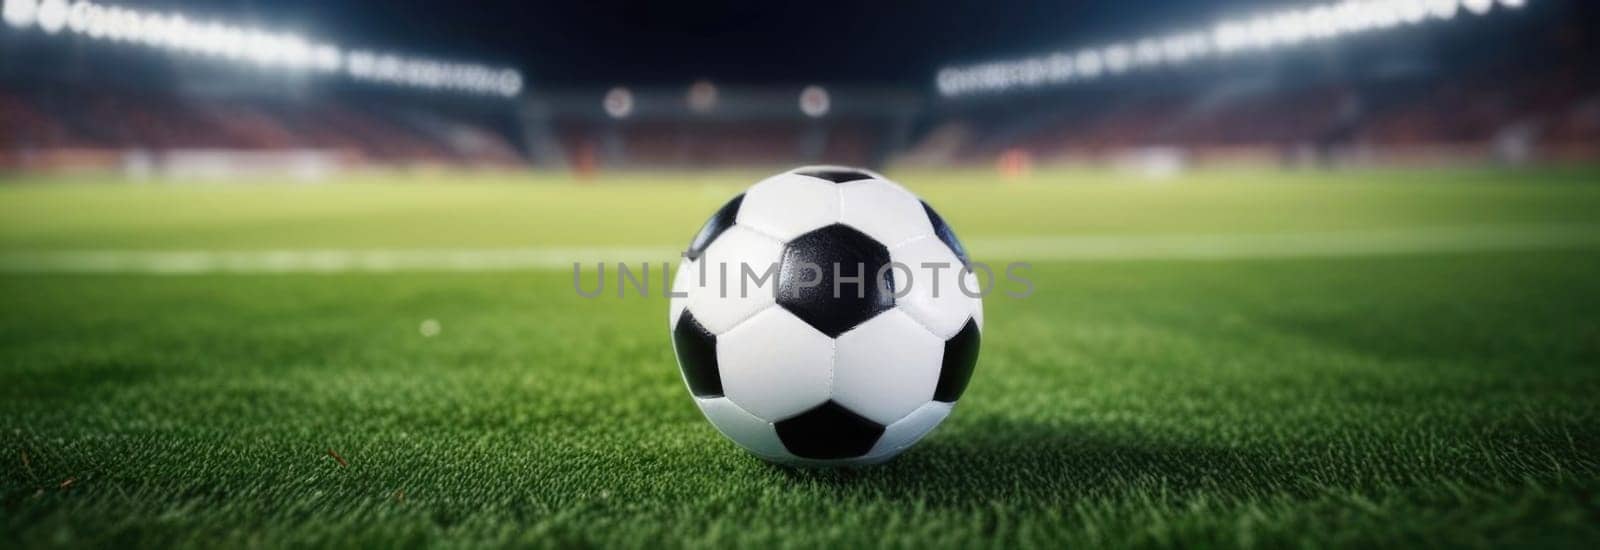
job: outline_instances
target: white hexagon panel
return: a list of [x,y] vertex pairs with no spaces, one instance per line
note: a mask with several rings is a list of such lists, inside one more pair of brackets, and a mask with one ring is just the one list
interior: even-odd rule
[[692,289],[687,298],[687,307],[703,325],[714,334],[721,334],[776,302],[776,269],[783,250],[783,245],[767,236],[740,226],[734,226],[721,234],[695,263],[691,279],[687,285]]
[[770,460],[794,460],[793,456],[789,455],[777,435],[772,423],[749,413],[726,397],[696,399],[697,403],[702,412],[718,431],[743,446],[752,453]]
[[855,228],[891,248],[914,238],[928,236],[933,233],[933,226],[920,201],[910,192],[897,184],[881,179],[870,179],[847,182],[839,185],[841,209],[840,222]]
[[817,178],[788,173],[765,179],[748,190],[737,217],[738,223],[783,241],[791,239],[801,234],[836,222],[839,216],[840,198],[834,184]]
[[895,455],[914,444],[930,432],[948,416],[953,407],[952,403],[929,401],[898,421],[888,426],[873,448],[867,453],[869,458]]
[[837,338],[832,391],[833,400],[868,419],[883,425],[891,425],[931,400],[938,381],[944,343],[901,310],[891,310],[879,315]]
[[832,374],[834,342],[785,310],[774,307],[765,310],[723,334],[718,335],[716,353],[724,394],[752,414],[769,422],[795,416],[828,400]]
[[969,279],[964,292],[961,279],[968,276],[960,259],[944,244],[930,235],[912,241],[890,250],[891,260],[904,268],[910,283],[899,289],[901,294],[896,299],[896,305],[940,338],[948,338],[956,334],[977,309],[980,300],[966,294],[979,290],[971,283],[976,279]]

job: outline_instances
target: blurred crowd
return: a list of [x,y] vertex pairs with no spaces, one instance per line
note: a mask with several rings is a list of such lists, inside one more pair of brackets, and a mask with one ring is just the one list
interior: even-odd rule
[[58,166],[79,167],[118,166],[129,153],[158,154],[171,151],[315,151],[335,156],[348,165],[425,163],[451,165],[520,165],[525,157],[510,140],[504,117],[486,117],[434,107],[420,108],[394,102],[356,102],[292,99],[276,101],[257,98],[205,99],[159,92],[57,86],[32,88],[0,88],[0,166],[27,169],[47,169]]
[[1223,157],[1249,155],[1271,158],[1307,156],[1317,159],[1363,155],[1368,160],[1392,161],[1486,157],[1507,161],[1600,159],[1600,84],[1576,70],[1509,74],[1493,71],[1449,77],[1287,87],[1250,82],[1232,86],[1215,86],[1198,93],[1151,90],[1102,99],[1067,102],[1042,101],[1027,107],[953,117],[931,132],[921,145],[923,157],[940,154],[959,161],[983,161],[1007,151],[1022,150],[1041,158],[1083,159],[1136,149],[1171,148],[1199,156]]

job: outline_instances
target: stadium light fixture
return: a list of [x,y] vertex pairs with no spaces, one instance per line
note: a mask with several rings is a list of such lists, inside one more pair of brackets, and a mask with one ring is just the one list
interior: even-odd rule
[[1429,14],[1433,17],[1442,20],[1449,20],[1454,18],[1460,8],[1460,0],[1426,0]]
[[1105,67],[1113,74],[1121,73],[1129,69],[1133,61],[1132,56],[1128,49],[1124,46],[1120,45],[1113,45],[1105,48],[1101,55],[1105,62]]
[[686,93],[686,103],[690,110],[700,113],[708,112],[715,108],[718,98],[718,90],[712,82],[703,79],[693,82]]
[[1428,17],[1428,7],[1423,0],[1404,0],[1398,6],[1399,15],[1402,21],[1409,25],[1416,25],[1425,22]]
[[154,12],[101,4],[85,0],[4,0],[3,16],[8,26],[18,29],[37,28],[48,35],[67,33],[107,42],[142,46],[290,71],[312,71],[329,74],[341,73],[350,79],[433,90],[515,97],[524,87],[521,73],[514,69],[361,50],[346,51],[335,44],[314,40],[297,34],[234,26],[214,21],[200,22],[181,14]]
[[44,0],[37,9],[37,22],[40,28],[48,34],[58,34],[67,23],[68,6],[65,0]]
[[831,107],[831,96],[824,87],[817,85],[810,85],[802,89],[798,99],[800,111],[807,116],[813,118],[819,118],[826,115]]
[[15,28],[25,28],[34,24],[37,16],[38,6],[36,2],[28,1],[6,0],[3,6],[3,18],[8,25]]
[[1098,77],[1103,67],[1103,62],[1099,51],[1085,51],[1077,54],[1074,60],[1074,68],[1078,74],[1087,79],[1093,79]]
[[1135,47],[1135,61],[1142,66],[1151,66],[1160,64],[1164,61],[1162,57],[1163,51],[1158,40],[1152,38],[1148,38],[1138,42]]
[[634,97],[631,91],[627,87],[617,86],[607,92],[602,101],[602,107],[611,118],[620,120],[628,117],[634,109]]
[[1528,0],[1346,0],[1338,2],[1265,13],[1252,17],[1220,20],[1209,27],[1113,43],[1108,45],[1011,60],[941,68],[934,77],[939,94],[949,97],[1095,80],[1104,74],[1114,75],[1137,70],[1188,63],[1203,58],[1261,52],[1350,35],[1454,19],[1462,9],[1479,16],[1490,13],[1497,5],[1504,9],[1521,9]]

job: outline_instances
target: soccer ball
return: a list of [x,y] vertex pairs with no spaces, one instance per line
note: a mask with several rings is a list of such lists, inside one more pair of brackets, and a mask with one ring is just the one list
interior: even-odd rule
[[752,453],[770,461],[801,465],[856,465],[883,462],[908,449],[942,421],[968,385],[977,358],[983,321],[980,296],[965,250],[938,214],[908,190],[868,170],[826,166],[799,168],[759,182],[721,207],[694,237],[675,275],[668,323],[683,379],[704,415],[724,435]]

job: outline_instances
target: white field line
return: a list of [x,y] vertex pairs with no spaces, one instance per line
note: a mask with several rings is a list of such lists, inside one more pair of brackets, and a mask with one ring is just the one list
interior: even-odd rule
[[[1264,234],[1066,236],[974,239],[966,244],[983,262],[1038,261],[1205,260],[1367,256],[1581,248],[1600,246],[1600,224],[1549,224],[1541,225],[1453,227],[1397,230]],[[0,273],[127,273],[150,274],[259,273],[312,273],[454,271],[459,272],[570,269],[575,262],[591,267],[598,261],[613,266],[620,261],[635,269],[647,261],[657,270],[662,262],[677,262],[678,251],[670,247],[542,247],[486,249],[183,251],[61,251],[0,253]]]
[[464,272],[551,269],[570,269],[575,261],[592,267],[597,262],[624,262],[637,271],[640,262],[658,263],[677,259],[677,252],[670,248],[599,247],[592,248],[421,249],[405,250],[335,250],[195,251],[85,251],[0,254],[0,272],[27,273],[108,273],[181,274],[225,273],[302,273],[460,271]]
[[1451,227],[1306,233],[1112,236],[1074,236],[985,240],[968,247],[986,256],[1016,260],[1049,261],[1192,260],[1367,256],[1579,248],[1600,245],[1600,224],[1541,224],[1525,225]]

